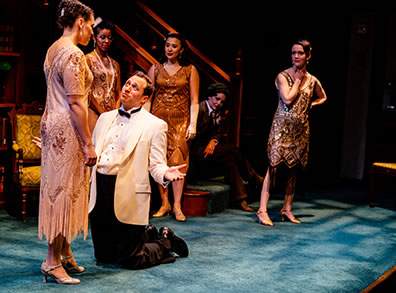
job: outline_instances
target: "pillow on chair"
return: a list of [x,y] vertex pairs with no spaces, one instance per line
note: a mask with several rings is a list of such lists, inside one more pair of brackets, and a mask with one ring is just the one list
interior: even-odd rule
[[40,185],[41,173],[41,166],[34,166],[30,167],[24,167],[22,176],[20,179],[20,184],[23,186],[36,186]]
[[34,136],[40,137],[40,127],[41,115],[34,115],[16,114],[16,144],[18,145],[12,148],[17,149],[22,148],[23,152],[23,156],[24,160],[39,160],[41,157],[41,151],[32,141]]

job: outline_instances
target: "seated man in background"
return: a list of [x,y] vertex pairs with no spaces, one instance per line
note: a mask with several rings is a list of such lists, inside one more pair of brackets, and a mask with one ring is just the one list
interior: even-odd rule
[[200,102],[199,107],[199,112],[197,124],[197,134],[192,143],[190,154],[192,162],[196,165],[199,174],[206,174],[214,169],[219,170],[224,169],[225,180],[231,187],[232,198],[234,205],[245,211],[253,212],[253,209],[248,206],[247,199],[247,195],[243,181],[252,181],[257,187],[261,187],[263,181],[263,177],[257,174],[243,155],[240,149],[235,145],[225,141],[226,135],[226,122],[225,115],[221,115],[221,110],[229,94],[227,86],[221,82],[209,85],[206,96],[206,100]]

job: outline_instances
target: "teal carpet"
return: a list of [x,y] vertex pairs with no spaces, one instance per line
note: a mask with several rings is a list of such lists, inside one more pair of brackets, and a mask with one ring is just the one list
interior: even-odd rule
[[[138,271],[127,271],[114,266],[96,266],[90,235],[85,242],[80,236],[72,244],[74,254],[80,265],[85,266],[86,272],[79,276],[82,284],[71,287],[58,285],[53,282],[43,284],[39,271],[40,265],[46,254],[46,241],[37,238],[37,218],[29,217],[27,223],[23,223],[10,216],[4,211],[0,211],[0,292],[189,292],[358,292],[362,291],[396,264],[396,215],[392,197],[376,208],[369,208],[367,204],[367,192],[363,187],[346,187],[311,191],[295,198],[294,213],[302,221],[301,225],[280,222],[279,211],[282,205],[281,196],[275,194],[269,202],[270,215],[276,225],[272,228],[259,225],[254,214],[232,209],[204,217],[190,217],[186,223],[178,223],[170,217],[151,220],[158,227],[168,225],[189,244],[190,256],[172,263]],[[257,210],[258,201],[251,205]]]

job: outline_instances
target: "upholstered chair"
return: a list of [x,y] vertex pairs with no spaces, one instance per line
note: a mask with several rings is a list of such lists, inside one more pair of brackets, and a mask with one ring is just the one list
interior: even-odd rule
[[40,122],[44,107],[36,102],[34,102],[30,105],[24,103],[20,109],[12,109],[9,114],[11,120],[13,143],[12,147],[13,153],[12,161],[13,171],[14,199],[20,211],[20,217],[24,222],[26,218],[26,207],[28,194],[35,192],[37,195],[40,188],[40,176],[41,170],[40,166],[41,154],[41,150],[32,141],[34,137],[40,137]]
[[[396,162],[373,162],[371,166],[370,190],[369,199],[369,203],[370,207],[374,207],[375,205],[375,189],[376,177],[381,176],[396,176]],[[396,201],[395,204],[396,206]]]

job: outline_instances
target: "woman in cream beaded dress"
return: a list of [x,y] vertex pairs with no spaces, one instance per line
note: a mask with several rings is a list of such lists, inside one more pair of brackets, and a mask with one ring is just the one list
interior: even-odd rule
[[[196,134],[196,124],[199,108],[199,76],[195,67],[191,64],[189,64],[186,56],[188,48],[186,41],[177,33],[169,33],[166,39],[165,46],[165,62],[154,64],[150,69],[148,73],[155,86],[154,94],[152,98],[151,113],[168,123],[168,143],[167,154],[168,166],[174,166],[183,164],[187,164],[186,169],[181,171],[187,173],[189,158],[190,140],[194,138]],[[186,218],[182,212],[181,207],[181,201],[184,184],[184,180],[172,182],[174,199],[173,212],[176,220],[184,222]],[[159,186],[162,202],[161,208],[152,217],[161,217],[170,213],[171,207],[168,197],[168,188],[165,189],[161,186]]]
[[120,99],[119,99],[121,87],[120,72],[120,67],[117,61],[116,61],[108,55],[113,40],[114,30],[114,26],[111,22],[97,18],[97,23],[94,27],[94,34],[93,38],[96,45],[94,50],[90,53],[86,55],[88,65],[93,73],[94,79],[92,86],[89,93],[89,98],[88,121],[91,133],[93,133],[94,128],[99,115],[105,112],[116,109],[120,107]]
[[[273,223],[269,217],[267,211],[267,205],[270,194],[270,188],[280,171],[285,172],[285,196],[283,208],[280,210],[282,220],[286,219],[293,223],[299,224],[301,222],[292,214],[292,204],[294,196],[296,181],[296,177],[298,170],[305,168],[308,162],[309,140],[309,112],[311,107],[322,104],[328,99],[321,84],[317,78],[307,72],[306,68],[311,56],[312,45],[306,40],[299,40],[292,45],[291,55],[293,66],[279,73],[275,81],[275,85],[278,91],[279,99],[278,107],[275,113],[273,120],[267,147],[269,162],[269,166],[265,177],[261,194],[260,205],[257,213],[260,223],[267,226],[273,226]],[[312,98],[316,95],[316,99]]]
[[94,17],[92,9],[76,0],[61,0],[58,9],[58,24],[63,30],[63,35],[48,49],[44,64],[44,69],[47,86],[47,95],[45,109],[41,122],[41,143],[42,149],[39,215],[39,238],[45,236],[48,242],[48,251],[46,260],[41,264],[41,272],[46,282],[48,275],[60,284],[78,284],[80,280],[69,277],[68,273],[78,273],[83,272],[84,268],[77,265],[73,257],[70,245],[72,240],[83,231],[85,239],[88,229],[88,202],[90,167],[96,163],[96,156],[92,143],[87,120],[88,99],[87,95],[93,79],[92,74],[87,65],[84,53],[78,48],[77,44],[87,45],[92,35],[92,27],[94,23]]

